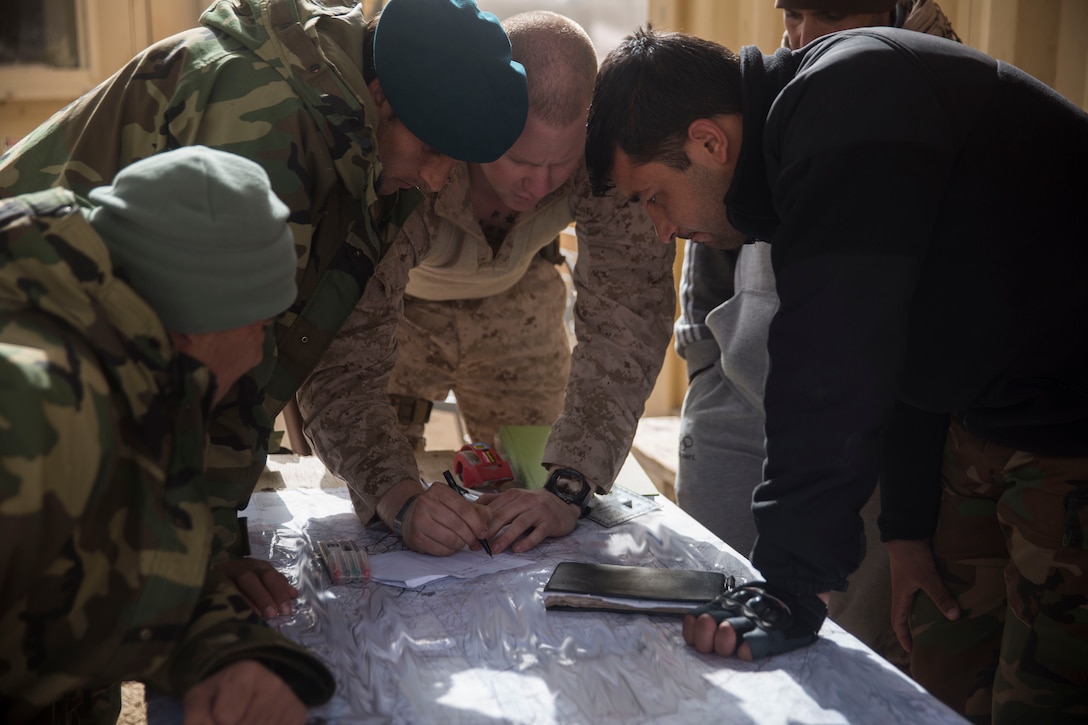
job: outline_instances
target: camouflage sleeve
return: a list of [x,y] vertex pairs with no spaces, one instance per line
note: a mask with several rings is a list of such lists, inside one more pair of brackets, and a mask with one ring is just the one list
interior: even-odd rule
[[55,560],[72,533],[98,484],[110,476],[112,458],[106,454],[116,431],[109,413],[109,388],[100,370],[87,362],[91,353],[63,342],[59,335],[48,335],[16,321],[0,319],[0,429],[0,563],[5,583],[0,601],[0,612],[7,611],[23,590],[19,587],[40,578],[49,562]]
[[83,196],[93,187],[109,182],[121,167],[167,149],[200,144],[247,156],[264,166],[277,193],[292,210],[291,222],[308,222],[311,191],[298,176],[299,157],[315,145],[325,146],[319,132],[309,120],[305,106],[277,71],[232,41],[215,36],[209,29],[193,29],[148,48],[99,86],[75,101],[29,134],[0,160],[0,188],[9,196],[60,184]]
[[209,441],[206,458],[206,477],[210,484],[208,498],[214,521],[212,559],[218,561],[243,555],[245,550],[238,523],[238,511],[245,506],[265,465],[274,418],[264,407],[263,382],[272,366],[268,351],[272,346],[270,342],[266,344],[266,357],[262,365],[241,378],[220,403],[208,427]]
[[240,593],[229,582],[213,577],[209,578],[204,597],[195,609],[184,639],[168,660],[147,682],[165,692],[179,697],[193,686],[229,664],[244,660],[259,661],[285,681],[306,706],[320,705],[330,699],[335,689],[335,679],[325,664],[302,647],[297,645],[263,623]]
[[[0,196],[28,192],[60,184],[84,196],[92,188],[110,181],[120,168],[165,149],[201,144],[247,156],[264,166],[278,195],[291,209],[290,221],[300,253],[300,270],[309,262],[311,207],[321,205],[325,187],[317,188],[300,173],[300,163],[308,168],[328,164],[326,144],[303,103],[277,71],[240,46],[205,29],[195,29],[149,47],[108,80],[54,116],[0,158]],[[273,416],[263,406],[263,390],[276,360],[269,345],[264,363],[242,379],[222,403],[210,427],[211,443],[208,458],[208,477],[216,483],[216,550],[221,557],[237,545],[237,508],[246,501],[264,465]]]
[[[103,562],[114,560],[93,549],[74,554],[65,547],[94,545],[97,530],[87,526],[88,511],[111,511],[108,528],[125,519],[124,505],[130,504],[121,463],[110,452],[122,448],[109,385],[92,352],[80,339],[65,333],[44,313],[23,310],[17,320],[0,316],[0,524],[0,561],[6,582],[0,592],[0,621],[12,642],[34,642],[44,631],[55,637],[93,625],[93,632],[83,632],[77,640],[86,648],[117,645],[117,627],[153,606],[144,593],[126,589],[132,578],[102,568]],[[333,678],[321,662],[264,625],[230,583],[211,579],[183,634],[169,625],[155,630],[177,644],[164,667],[150,667],[152,682],[177,695],[230,662],[245,659],[258,660],[282,677],[307,705],[326,701],[333,692]],[[28,701],[38,702],[93,676],[82,668],[89,658],[52,651],[21,659],[8,652],[0,676],[0,692],[33,692]],[[158,594],[167,591],[165,623],[172,609],[186,600],[184,574],[207,566],[187,560],[175,568],[180,578],[166,585],[157,580]],[[178,550],[133,552],[121,541],[112,541],[109,550],[126,562],[179,555]],[[31,585],[42,589],[43,577],[55,577],[58,602],[27,601]],[[131,663],[134,675],[150,664],[152,655],[142,655],[131,661],[133,642],[128,641],[117,661]],[[59,655],[74,671],[41,671],[41,659],[53,663]],[[90,611],[65,610],[90,601],[98,602]],[[144,526],[154,526],[158,518],[144,511]],[[148,640],[148,652],[155,652],[160,643]],[[103,595],[106,579],[110,580],[109,597]],[[179,539],[164,534],[162,539],[178,544]],[[74,555],[79,567],[68,568]]]
[[675,288],[673,270],[676,243],[662,244],[642,207],[621,202],[613,196],[592,197],[583,178],[574,194],[578,255],[573,274],[576,292],[575,315],[576,342],[563,412],[554,425],[545,449],[544,461],[549,464],[566,465],[579,469],[602,490],[609,490],[626,457],[646,401],[654,387],[670,338],[675,312]]
[[396,329],[403,310],[403,301],[410,268],[416,265],[418,244],[429,235],[424,225],[422,213],[417,212],[409,218],[392,249],[380,261],[359,302],[311,375],[299,390],[298,401],[306,436],[328,469],[347,483],[358,517],[366,524],[373,518],[378,502],[385,492],[402,480],[418,478],[419,474],[412,447],[400,432],[396,414],[385,390],[396,359]]

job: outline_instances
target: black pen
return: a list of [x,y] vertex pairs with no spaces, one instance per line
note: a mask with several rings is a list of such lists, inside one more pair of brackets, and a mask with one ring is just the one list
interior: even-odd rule
[[[456,482],[452,474],[448,469],[443,472],[445,479],[449,486],[464,498],[466,497],[466,491],[460,486]],[[482,538],[478,540],[489,556],[493,556],[489,543],[486,539]]]

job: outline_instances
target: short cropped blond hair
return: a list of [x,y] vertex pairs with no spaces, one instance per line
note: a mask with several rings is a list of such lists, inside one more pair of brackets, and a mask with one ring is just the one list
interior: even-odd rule
[[598,65],[596,52],[590,37],[579,24],[567,17],[550,11],[529,11],[512,16],[502,22],[511,42],[513,59],[524,65],[528,83],[530,113],[551,126],[560,127],[584,118],[590,103]]

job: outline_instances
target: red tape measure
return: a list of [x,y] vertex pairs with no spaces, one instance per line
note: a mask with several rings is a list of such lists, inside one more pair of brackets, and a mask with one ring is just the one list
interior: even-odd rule
[[510,464],[486,443],[465,444],[455,455],[454,462],[454,471],[460,478],[464,487],[468,488],[474,488],[484,484],[496,484],[513,480],[514,476]]

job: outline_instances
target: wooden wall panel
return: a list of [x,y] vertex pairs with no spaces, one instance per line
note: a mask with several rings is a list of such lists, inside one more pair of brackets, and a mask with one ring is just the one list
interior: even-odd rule
[[1061,93],[1082,108],[1088,110],[1088,0],[1062,0],[1057,26],[1058,38],[1056,53],[1055,75],[1052,85]]
[[[1088,0],[941,0],[940,5],[965,43],[999,59],[1012,63],[1046,83],[1083,108],[1088,109]],[[780,46],[782,31],[781,11],[775,10],[773,0],[649,0],[649,16],[655,27],[687,32],[719,42],[734,50],[744,45],[757,45],[766,53]]]
[[209,4],[209,0],[80,0],[80,8],[85,28],[86,65],[75,81],[46,70],[22,66],[0,67],[0,149],[27,133],[76,97],[111,75],[150,43],[197,25],[199,16]]

